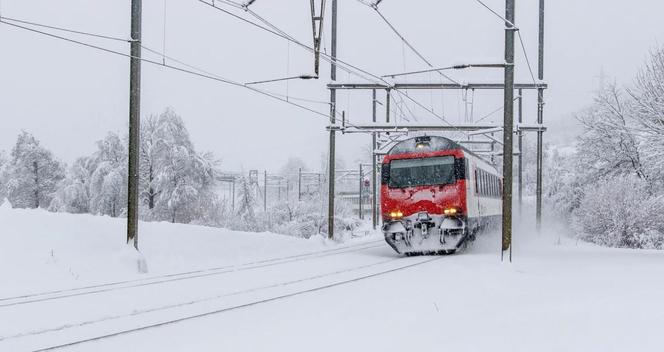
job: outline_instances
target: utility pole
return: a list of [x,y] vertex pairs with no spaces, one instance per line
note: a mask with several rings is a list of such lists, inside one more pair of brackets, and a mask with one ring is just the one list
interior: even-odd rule
[[263,194],[264,212],[268,211],[267,210],[267,172],[265,169],[264,174],[264,187]]
[[390,121],[390,110],[391,96],[391,92],[389,88],[387,89],[386,90],[386,123],[389,123]]
[[141,34],[142,0],[131,0],[131,20],[130,69],[129,126],[128,167],[128,193],[127,228],[127,244],[132,240],[134,246],[138,251],[138,233],[139,169],[140,124],[140,94],[141,72]]
[[[377,158],[375,154],[376,147],[376,134],[374,131],[372,134],[372,148],[371,152],[372,164],[372,203],[371,207],[372,213],[372,224],[374,231],[377,226],[377,187],[376,183],[377,175]],[[376,91],[374,88],[372,91],[372,120],[375,124],[377,118],[376,101]]]
[[[328,238],[333,240],[334,236],[335,182],[335,130],[330,128],[329,145],[329,164],[328,169],[329,173],[328,178]],[[336,66],[337,44],[337,0],[332,0],[331,37],[331,80],[336,82]],[[336,119],[336,89],[330,89],[330,123],[334,126]]]
[[[518,194],[519,210],[519,214],[521,214],[522,208],[523,176],[522,178],[523,170],[523,133],[519,128],[518,137],[518,147],[519,151],[518,160],[519,165],[518,168]],[[522,117],[523,110],[522,101],[523,97],[523,93],[522,89],[518,89],[518,121],[520,125],[523,121],[523,115]]]
[[[536,208],[536,218],[537,230],[541,230],[542,204],[542,180],[543,158],[543,133],[540,129],[537,133],[537,163]],[[544,0],[539,0],[539,26],[538,61],[538,78],[541,82],[544,78]],[[543,111],[544,105],[543,98],[544,88],[538,88],[537,121],[539,125],[543,124]]]
[[501,259],[503,251],[510,250],[510,262],[511,260],[512,215],[512,183],[513,135],[513,111],[514,105],[513,101],[514,89],[514,33],[516,29],[514,25],[515,11],[515,0],[506,0],[505,48],[504,89],[504,101],[503,154],[503,188],[502,217],[502,246]]
[[298,201],[301,201],[301,191],[302,173],[302,168],[299,168],[298,173]]
[[358,211],[359,219],[363,219],[362,205],[363,183],[363,171],[362,164],[360,164],[359,167],[359,191],[358,196],[359,194]]
[[232,211],[234,211],[235,199],[235,176],[233,176],[231,187],[232,197],[231,195],[232,201]]

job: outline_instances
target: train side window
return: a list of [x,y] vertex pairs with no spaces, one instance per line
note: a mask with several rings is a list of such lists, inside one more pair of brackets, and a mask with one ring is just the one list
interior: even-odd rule
[[498,198],[498,177],[494,176],[494,182],[493,180],[494,190],[494,197]]
[[479,194],[479,185],[478,174],[478,170],[476,169],[474,169],[474,178],[475,194]]
[[481,194],[482,196],[486,196],[486,175],[484,171],[482,169],[481,174]]
[[482,190],[481,192],[484,197],[486,194],[486,176],[484,170],[482,170],[481,175]]
[[495,197],[496,195],[495,181],[495,177],[496,176],[492,175],[491,180],[491,193],[492,197]]

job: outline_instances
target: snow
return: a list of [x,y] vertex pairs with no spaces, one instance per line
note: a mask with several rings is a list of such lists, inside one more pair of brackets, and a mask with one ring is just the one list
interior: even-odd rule
[[[399,258],[377,235],[337,242],[314,238],[307,240],[266,233],[244,233],[212,228],[164,223],[140,223],[140,245],[150,270],[146,275],[136,272],[135,252],[124,244],[124,219],[12,209],[0,205],[0,274],[5,284],[0,287],[0,351],[29,351],[179,319],[183,321],[62,348],[66,351],[406,351],[481,351],[662,351],[662,338],[664,283],[664,255],[663,251],[610,249],[575,241],[564,226],[548,222],[543,233],[535,234],[530,223],[515,226],[513,262],[500,262],[499,236],[492,234],[480,237],[468,251],[452,256]],[[92,288],[37,297],[49,298],[74,292],[80,295],[32,302],[3,298],[59,289],[78,288],[93,284],[125,280],[142,280],[102,287],[103,291],[91,294]],[[198,270],[202,271],[176,276],[163,275]]]

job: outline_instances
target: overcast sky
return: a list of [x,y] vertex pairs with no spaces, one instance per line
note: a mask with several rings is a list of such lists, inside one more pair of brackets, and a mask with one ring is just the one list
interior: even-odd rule
[[[128,114],[128,59],[24,31],[0,23],[0,117],[0,148],[9,151],[21,129],[31,132],[60,158],[67,162],[94,151],[94,143],[110,131],[126,133]],[[142,116],[157,114],[170,106],[184,118],[197,149],[213,151],[222,159],[224,169],[278,169],[289,156],[300,156],[315,170],[327,148],[326,118],[246,90],[144,63],[142,101]],[[629,84],[650,50],[664,41],[664,27],[661,23],[664,2],[655,0],[616,1],[598,0],[547,0],[545,79],[551,86],[546,95],[545,121],[551,125],[550,140],[574,130],[573,114],[590,102],[601,71],[621,84]],[[144,46],[161,51],[165,46],[167,55],[240,83],[313,72],[313,55],[295,45],[252,27],[195,0],[144,0]],[[474,1],[383,0],[379,9],[435,67],[467,62],[503,62],[503,22]],[[373,10],[355,0],[339,0],[339,58],[377,75],[427,68],[425,64],[408,50]],[[129,37],[130,1],[48,0],[0,0],[2,16],[125,38]],[[304,43],[312,43],[308,0],[257,0],[252,9]],[[329,67],[323,60],[320,80],[271,83],[262,87],[292,97],[323,101],[328,100]],[[415,99],[450,121],[462,121],[466,113],[460,92],[410,92]],[[534,71],[537,59],[537,0],[517,0],[516,23],[520,27]],[[353,123],[371,121],[370,92],[339,92],[339,107]],[[338,153],[351,165],[365,149],[369,136],[339,136]],[[476,120],[500,106],[502,92],[476,92],[472,112]],[[501,71],[451,72],[455,79],[466,81],[501,81]],[[437,117],[409,103],[394,117],[435,123]],[[71,37],[127,53],[128,44],[76,36]],[[521,51],[517,45],[517,81],[532,82]],[[534,121],[535,105],[533,93],[525,100],[527,121]],[[438,75],[432,74],[409,77],[407,81],[440,82]],[[504,0],[484,0],[491,7],[503,14]],[[339,70],[339,81],[361,81],[356,77]],[[304,103],[323,113],[329,111],[326,104]],[[325,46],[329,51],[329,26],[325,26]],[[485,120],[499,121],[503,116],[498,112]],[[145,52],[146,57],[162,60],[156,56]]]

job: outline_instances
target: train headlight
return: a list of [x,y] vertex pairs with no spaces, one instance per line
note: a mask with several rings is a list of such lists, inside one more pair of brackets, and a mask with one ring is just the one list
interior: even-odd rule
[[417,149],[421,149],[427,147],[431,146],[430,145],[431,138],[428,136],[422,136],[420,137],[416,137],[415,140],[415,146]]
[[459,211],[455,208],[445,208],[443,212],[444,212],[445,215],[456,215],[458,212]]
[[402,217],[403,217],[403,213],[400,211],[393,211],[389,214],[392,219],[398,219]]

